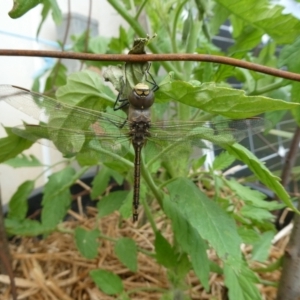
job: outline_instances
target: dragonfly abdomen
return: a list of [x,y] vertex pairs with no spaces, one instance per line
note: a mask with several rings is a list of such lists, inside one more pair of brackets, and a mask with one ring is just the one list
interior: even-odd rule
[[137,221],[138,219],[139,196],[140,192],[140,175],[141,155],[141,151],[143,147],[146,143],[147,139],[150,135],[149,131],[150,125],[150,121],[142,121],[138,122],[132,122],[130,128],[130,136],[134,149],[135,153],[134,166],[134,179],[133,202],[133,222]]

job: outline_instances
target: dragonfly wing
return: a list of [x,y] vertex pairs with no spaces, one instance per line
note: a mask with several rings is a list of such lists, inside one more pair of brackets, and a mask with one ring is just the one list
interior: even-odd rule
[[71,106],[46,96],[26,90],[25,89],[9,85],[0,85],[0,99],[26,114],[41,122],[46,123],[50,126],[54,127],[87,129],[92,124],[97,121],[101,121],[102,124],[108,122],[112,123],[117,127],[121,127],[126,120],[126,116],[121,117],[103,112],[94,111],[76,106]]
[[102,153],[102,157],[110,158],[109,154],[113,152],[113,153],[124,156],[129,151],[130,143],[126,134],[120,133],[109,134],[104,132],[86,131],[80,130],[56,128],[42,125],[34,125],[27,124],[13,128],[13,132],[19,136],[44,145],[50,147],[57,149],[64,154],[69,156],[74,155],[80,152],[85,152],[91,150]]
[[212,122],[199,122],[187,121],[189,122],[169,121],[153,122],[150,129],[151,135],[149,139],[152,144],[149,143],[149,152],[156,153],[153,155],[160,155],[165,160],[172,160],[176,157],[185,156],[190,156],[195,150],[198,154],[196,148],[204,149],[205,148],[215,149],[229,145],[242,140],[248,136],[258,133],[264,130],[265,126],[265,120],[261,118],[248,118],[250,119],[236,120],[224,120]]
[[191,142],[193,145],[202,147],[203,143],[200,141],[203,139],[221,146],[229,145],[236,142],[240,141],[249,135],[252,135],[263,131],[265,127],[265,120],[261,118],[248,118],[250,119],[234,120],[224,120],[212,122],[174,122],[170,121],[162,122],[155,122],[151,123],[151,137],[158,142],[161,140],[176,142],[180,143]]
[[[119,116],[68,105],[55,100],[49,97],[17,87],[9,85],[0,85],[0,98],[17,109],[23,112],[41,122],[39,125],[26,125],[13,129],[16,134],[30,140],[39,142],[58,149],[64,153],[71,154],[86,150],[87,149],[112,151],[119,154],[124,154],[124,148],[129,148],[124,146],[125,144],[129,145],[128,138],[129,129],[127,119]],[[52,141],[52,143],[45,142],[41,139],[47,139]]]

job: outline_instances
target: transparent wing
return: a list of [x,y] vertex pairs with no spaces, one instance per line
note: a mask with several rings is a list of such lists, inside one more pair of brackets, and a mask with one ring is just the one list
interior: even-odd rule
[[10,85],[0,85],[0,98],[12,106],[39,121],[49,124],[49,126],[58,127],[82,129],[97,121],[102,121],[105,123],[113,124],[117,127],[121,127],[127,119],[114,115],[83,108],[76,106],[72,106],[68,105],[46,96],[26,90],[22,88]]
[[[0,85],[0,98],[12,106],[37,120],[41,122],[39,125],[27,125],[16,127],[13,131],[20,136],[30,140],[37,141],[41,143],[58,149],[62,152],[68,154],[76,153],[87,148],[98,150],[102,150],[113,151],[120,154],[124,154],[128,150],[129,142],[128,135],[129,129],[127,119],[114,115],[102,112],[95,111],[65,104],[48,97],[17,87],[8,85]],[[52,144],[39,139],[48,139],[52,141]]]
[[265,127],[265,120],[261,118],[247,118],[249,119],[235,120],[231,120],[231,119],[212,122],[196,122],[191,121],[179,122],[173,121],[155,122],[151,123],[151,139],[159,141],[185,142],[189,142],[196,146],[200,147],[204,144],[200,140],[206,140],[220,146],[228,145],[241,140],[250,135],[263,131]]
[[[14,107],[39,121],[43,123],[39,125],[24,125],[23,128],[15,128],[15,133],[26,138],[34,141],[44,138],[52,140],[54,146],[64,153],[75,153],[88,148],[96,150],[101,150],[112,151],[122,155],[128,151],[130,142],[129,140],[130,122],[125,118],[103,112],[99,112],[75,106],[71,106],[57,101],[51,98],[13,86],[7,85],[0,85],[0,98]],[[216,145],[223,146],[228,145],[241,140],[249,135],[258,133],[264,129],[265,121],[260,118],[251,118],[240,120],[225,120],[213,122],[173,121],[169,121],[151,122],[150,135],[146,147],[151,152],[151,148],[161,151],[167,152],[172,151],[176,152],[189,150],[194,147],[202,148],[207,146],[202,140],[210,141]]]

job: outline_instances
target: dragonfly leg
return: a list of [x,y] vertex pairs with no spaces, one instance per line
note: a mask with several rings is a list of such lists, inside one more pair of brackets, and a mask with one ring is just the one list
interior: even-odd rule
[[114,104],[114,111],[121,109],[129,105],[129,103],[128,99],[120,99],[121,95],[121,91],[118,95],[116,100]]
[[123,79],[124,78],[120,78],[121,84],[121,89],[118,95],[114,104],[114,111],[121,109],[129,105],[129,103],[128,99],[120,99],[123,93],[125,85],[125,83]]
[[[153,77],[149,70],[150,70],[151,64],[150,62],[148,65],[148,68],[145,70],[146,74],[145,73],[146,77],[146,81],[152,85],[151,91],[152,90],[154,92],[156,92],[159,88],[159,87]],[[148,74],[149,76],[151,80],[151,81],[147,79],[149,78],[147,78]]]
[[119,126],[120,129],[124,127],[124,126],[127,122],[128,121],[127,118],[121,126]]

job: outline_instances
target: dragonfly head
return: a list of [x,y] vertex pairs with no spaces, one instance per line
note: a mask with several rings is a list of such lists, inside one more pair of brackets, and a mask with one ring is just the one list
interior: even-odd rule
[[134,107],[138,109],[147,109],[151,107],[154,102],[154,94],[147,84],[142,83],[138,83],[133,89],[128,98],[130,104]]

